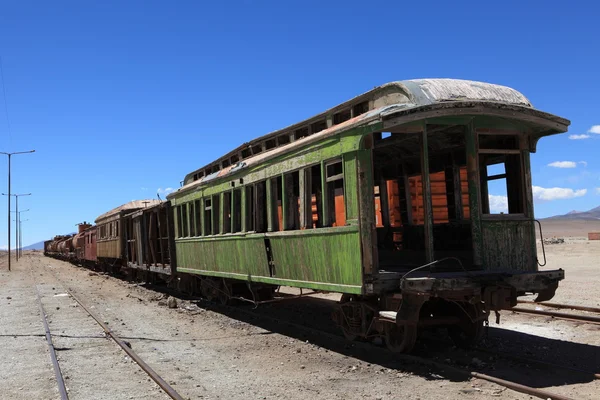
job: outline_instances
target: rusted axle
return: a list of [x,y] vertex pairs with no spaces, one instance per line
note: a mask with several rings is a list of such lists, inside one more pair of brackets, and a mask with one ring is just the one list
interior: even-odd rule
[[522,308],[514,307],[509,310],[514,312],[521,313],[537,315],[548,316],[556,318],[574,321],[579,322],[584,322],[596,324],[600,324],[600,317],[590,316],[586,316],[555,312],[539,310],[533,310]]
[[532,304],[561,309],[570,309],[591,312],[600,313],[600,308],[588,307],[586,306],[570,305],[554,303],[547,303],[543,302],[541,303],[537,303],[533,301],[519,300],[518,303],[527,304]]

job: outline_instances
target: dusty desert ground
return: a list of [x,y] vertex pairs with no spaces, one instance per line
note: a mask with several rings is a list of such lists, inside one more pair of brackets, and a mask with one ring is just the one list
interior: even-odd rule
[[[238,311],[199,301],[180,299],[176,310],[165,307],[165,294],[147,287],[100,274],[60,261],[43,257],[39,252],[28,252],[9,274],[4,261],[0,265],[0,374],[2,381],[1,399],[59,399],[36,299],[36,286],[40,292],[71,399],[163,399],[168,398],[118,346],[104,336],[102,331],[64,291],[69,288],[106,321],[112,329],[130,343],[133,349],[185,398],[196,399],[447,399],[527,399],[532,397],[477,379],[466,379],[450,372],[399,360],[382,347],[368,343],[352,343],[316,331],[338,334],[328,316],[337,297],[331,294],[262,306],[256,310],[244,306]],[[546,368],[526,360],[541,360],[586,371],[600,372],[600,326],[503,312],[500,325],[491,324],[481,348],[519,355],[524,361],[508,359],[478,350],[465,351],[454,348],[444,340],[423,338],[415,350],[416,355],[521,383],[578,399],[598,399],[600,383],[588,374],[556,368]],[[562,244],[546,246],[547,269],[563,268],[567,275],[553,302],[600,306],[600,241],[592,242],[575,237]],[[281,318],[279,323],[261,319],[260,315]],[[306,331],[284,321],[310,327]]]

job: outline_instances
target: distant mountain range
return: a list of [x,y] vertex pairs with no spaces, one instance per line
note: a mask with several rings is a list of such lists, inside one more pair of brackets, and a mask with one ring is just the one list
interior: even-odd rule
[[575,210],[563,215],[559,215],[547,218],[544,220],[567,220],[596,221],[600,220],[600,206],[587,211],[575,211]]
[[23,250],[43,250],[44,248],[44,241],[40,241],[40,242],[35,243],[25,247],[23,247]]

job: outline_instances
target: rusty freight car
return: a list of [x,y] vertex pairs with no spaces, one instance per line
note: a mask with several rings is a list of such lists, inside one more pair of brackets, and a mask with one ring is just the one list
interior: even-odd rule
[[536,249],[530,158],[540,138],[566,131],[570,121],[535,109],[524,95],[511,88],[487,83],[448,79],[421,79],[385,84],[307,120],[249,142],[184,177],[184,185],[168,197],[172,204],[175,227],[175,244],[178,272],[194,275],[207,295],[216,289],[225,296],[235,296],[236,281],[251,285],[284,285],[343,293],[335,318],[348,338],[383,336],[392,351],[410,351],[422,328],[445,325],[457,343],[463,344],[477,340],[491,312],[514,307],[518,295],[537,292],[539,301],[551,298],[564,274],[563,270],[539,271]]

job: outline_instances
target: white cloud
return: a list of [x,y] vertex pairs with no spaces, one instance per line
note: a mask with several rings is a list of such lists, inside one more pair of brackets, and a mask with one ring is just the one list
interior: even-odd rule
[[142,192],[143,191],[147,191],[149,189],[146,187],[141,187]]
[[508,213],[508,201],[507,196],[497,195],[489,195],[489,207],[491,212],[496,213],[505,212],[503,213]]
[[176,190],[170,187],[168,187],[164,189],[160,188],[157,189],[157,193],[159,194],[168,195],[168,194],[174,192],[172,191]]
[[577,164],[576,162],[570,161],[554,161],[556,162],[549,163],[548,166],[558,168],[576,168]]
[[561,188],[557,187],[551,188],[545,188],[537,186],[533,186],[533,196],[535,200],[546,201],[559,200],[566,199],[570,199],[583,196],[587,193],[587,189],[574,190],[569,188]]
[[585,161],[580,161],[577,163],[584,165],[582,166],[587,167],[588,163]]
[[588,131],[588,133],[599,134],[600,134],[600,125],[593,125]]
[[573,135],[569,135],[569,139],[574,140],[581,140],[590,138],[590,135],[584,134],[576,135],[578,134],[571,134]]
[[600,195],[600,187],[599,187],[597,188],[596,189],[596,194]]

